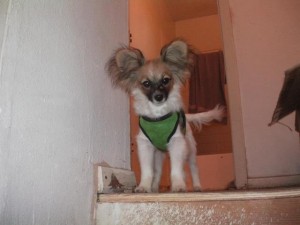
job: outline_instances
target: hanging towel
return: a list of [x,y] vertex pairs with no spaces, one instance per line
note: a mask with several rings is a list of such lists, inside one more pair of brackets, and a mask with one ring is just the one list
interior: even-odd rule
[[225,97],[224,86],[226,81],[225,74],[223,52],[218,50],[217,52],[194,54],[194,65],[191,71],[190,85],[189,102],[189,112],[194,113],[207,111],[212,109],[218,104],[222,105],[226,107],[226,102]]

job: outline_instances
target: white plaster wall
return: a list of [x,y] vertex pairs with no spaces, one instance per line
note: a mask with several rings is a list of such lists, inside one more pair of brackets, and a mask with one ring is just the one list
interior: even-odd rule
[[79,225],[92,224],[93,198],[93,164],[105,161],[112,166],[130,169],[129,134],[129,107],[127,95],[112,89],[104,70],[104,65],[111,52],[121,43],[128,43],[127,0],[84,0],[41,1],[37,0],[1,1],[0,19],[0,48],[1,52],[0,65],[0,165],[0,225],[56,224]]
[[[300,31],[299,27],[300,15],[300,1],[296,0],[279,0],[265,1],[255,0],[249,1],[229,0],[231,12],[231,16],[239,77],[245,142],[248,176],[249,178],[270,177],[300,174],[300,153],[299,134],[291,131],[282,125],[266,126],[270,121],[283,83],[284,75],[284,71],[299,63],[300,55]],[[294,129],[294,113],[282,121]]]
[[5,27],[5,23],[7,14],[8,2],[8,0],[1,0],[0,3],[0,52],[1,52],[3,40]]

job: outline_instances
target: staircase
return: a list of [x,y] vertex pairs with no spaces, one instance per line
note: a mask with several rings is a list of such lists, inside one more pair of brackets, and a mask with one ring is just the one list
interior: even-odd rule
[[264,189],[266,190],[212,192],[202,193],[171,193],[149,194],[98,194],[97,212],[97,225],[151,225],[187,225],[202,224],[207,225],[240,224],[244,225],[251,224],[267,224],[296,225],[300,224],[300,188],[286,188],[284,189]]

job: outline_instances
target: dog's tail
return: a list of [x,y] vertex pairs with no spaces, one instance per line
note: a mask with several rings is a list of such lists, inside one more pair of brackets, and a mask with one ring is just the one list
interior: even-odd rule
[[186,114],[186,120],[191,123],[197,128],[200,130],[201,130],[203,124],[206,125],[208,125],[211,121],[215,120],[220,121],[225,117],[225,107],[223,106],[217,105],[215,108],[209,111],[200,113],[192,114]]

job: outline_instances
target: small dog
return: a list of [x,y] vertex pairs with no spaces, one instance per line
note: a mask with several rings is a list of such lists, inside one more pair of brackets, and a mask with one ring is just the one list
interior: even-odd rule
[[186,191],[184,165],[187,159],[189,164],[192,177],[194,191],[200,191],[201,188],[196,160],[196,145],[189,122],[190,122],[201,128],[202,124],[206,124],[213,120],[221,121],[224,115],[224,111],[223,107],[216,106],[213,110],[206,112],[194,114],[185,114],[183,111],[183,104],[180,89],[189,76],[189,69],[192,64],[190,55],[191,50],[188,44],[182,40],[178,39],[163,47],[159,58],[150,61],[146,61],[141,51],[137,49],[129,47],[122,47],[117,50],[106,64],[107,71],[110,76],[113,85],[121,88],[126,92],[134,97],[134,107],[139,119],[140,132],[137,136],[137,140],[139,160],[141,168],[141,182],[135,190],[135,192],[158,192],[162,170],[162,164],[165,156],[165,152],[169,151],[171,162],[171,190],[174,192],[181,192]]

